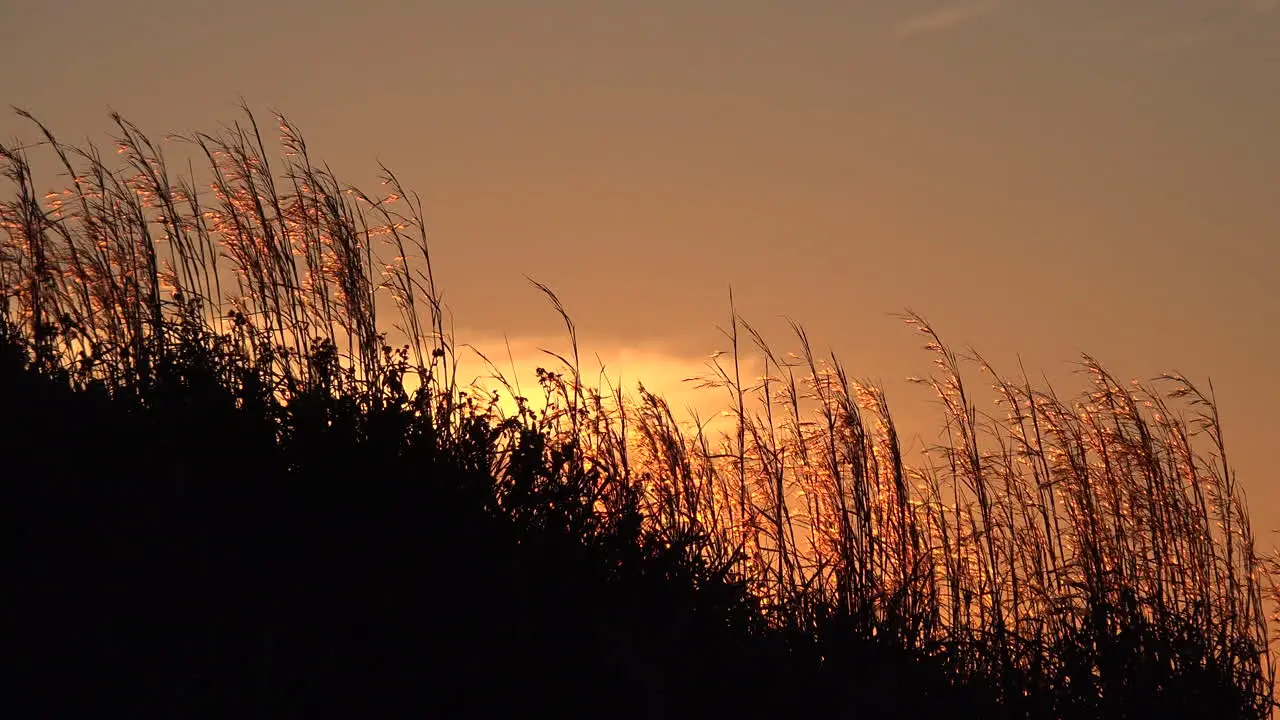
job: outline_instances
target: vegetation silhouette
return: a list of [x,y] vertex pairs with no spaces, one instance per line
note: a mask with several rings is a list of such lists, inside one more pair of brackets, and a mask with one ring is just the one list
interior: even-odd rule
[[[539,286],[564,319],[574,353],[539,376],[543,399],[505,415],[489,392],[459,385],[456,352],[431,267],[420,202],[384,167],[387,197],[347,188],[309,157],[303,137],[281,116],[282,157],[270,157],[253,113],[245,119],[220,133],[175,137],[208,164],[207,192],[195,175],[171,176],[160,148],[128,121],[114,115],[122,167],[111,169],[95,148],[68,146],[28,115],[41,137],[33,146],[0,145],[8,189],[0,208],[0,379],[7,430],[0,434],[0,467],[17,550],[8,596],[19,684],[49,717],[89,711],[163,717],[311,717],[337,715],[549,713],[587,717],[980,717],[984,718],[1269,717],[1274,681],[1264,603],[1273,576],[1256,552],[1241,491],[1228,463],[1214,399],[1180,376],[1124,387],[1090,357],[1083,362],[1093,388],[1076,400],[990,373],[1008,416],[978,413],[957,356],[919,316],[909,316],[939,360],[932,386],[946,409],[945,443],[922,469],[905,462],[884,394],[814,353],[798,325],[799,358],[781,359],[746,321],[731,312],[727,353],[703,383],[727,394],[734,430],[720,437],[682,427],[660,396],[585,385],[571,316],[549,288]],[[67,174],[67,190],[39,193],[27,151],[39,148]],[[741,378],[749,342],[766,365],[759,384]]]

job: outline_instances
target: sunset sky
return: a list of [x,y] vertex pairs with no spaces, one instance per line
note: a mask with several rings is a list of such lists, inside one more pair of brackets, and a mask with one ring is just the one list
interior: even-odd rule
[[[1070,364],[1088,351],[1125,379],[1176,370],[1217,387],[1229,449],[1248,493],[1262,546],[1280,526],[1280,488],[1274,460],[1280,429],[1280,7],[1278,0],[793,0],[599,0],[459,0],[455,2],[145,1],[3,2],[2,102],[31,110],[66,141],[105,140],[112,108],[156,136],[232,123],[241,96],[257,111],[281,110],[302,129],[314,154],[349,182],[372,187],[381,160],[423,196],[439,278],[462,340],[492,349],[505,332],[520,364],[538,362],[537,347],[565,348],[558,317],[524,275],[555,288],[578,324],[585,352],[687,404],[678,380],[720,348],[731,284],[740,310],[784,351],[794,349],[784,317],[803,323],[819,351],[835,350],[853,375],[884,383],[906,434],[933,440],[939,427],[926,390],[902,382],[931,368],[920,338],[892,316],[909,307],[926,316],[957,349],[973,345],[999,368],[1042,372],[1066,393],[1082,387]],[[9,113],[0,118],[0,138],[35,140],[32,127]]]

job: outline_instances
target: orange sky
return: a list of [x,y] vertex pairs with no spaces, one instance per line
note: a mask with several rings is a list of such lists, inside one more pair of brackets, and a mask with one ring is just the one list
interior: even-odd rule
[[[234,120],[240,95],[256,109],[280,108],[302,128],[314,153],[350,181],[371,186],[380,159],[424,195],[440,279],[464,341],[508,336],[525,348],[559,336],[559,319],[523,275],[554,287],[575,318],[586,349],[669,382],[724,344],[713,326],[724,322],[731,283],[741,311],[789,351],[783,315],[805,323],[818,350],[835,349],[853,374],[883,381],[908,433],[935,434],[926,391],[900,382],[930,369],[918,337],[889,315],[909,306],[923,313],[957,346],[974,345],[1000,367],[1013,370],[1017,358],[1073,391],[1068,363],[1088,350],[1125,378],[1176,369],[1217,386],[1229,449],[1249,495],[1261,541],[1280,524],[1280,492],[1271,458],[1280,420],[1280,4],[1273,0],[936,0],[923,1],[483,0],[336,3],[288,1],[15,3],[4,7],[3,102],[31,109],[66,140],[104,137],[111,107],[154,134],[210,128]],[[32,130],[10,114],[0,118],[0,136],[33,139]]]

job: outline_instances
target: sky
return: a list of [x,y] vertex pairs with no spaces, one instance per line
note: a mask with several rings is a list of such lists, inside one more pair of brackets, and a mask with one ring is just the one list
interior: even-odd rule
[[[726,325],[730,286],[738,309],[782,351],[795,349],[785,319],[803,323],[818,352],[835,351],[851,374],[883,384],[904,432],[933,441],[940,426],[926,390],[903,381],[931,370],[921,339],[894,316],[908,307],[923,314],[956,348],[975,347],[999,369],[1028,368],[1068,392],[1084,387],[1071,364],[1088,351],[1119,376],[1148,378],[1173,369],[1216,388],[1229,452],[1249,497],[1260,544],[1269,547],[1280,524],[1280,485],[1270,455],[1280,434],[1280,5],[1276,0],[599,0],[483,0],[334,3],[285,0],[0,2],[8,31],[0,49],[0,101],[32,111],[65,141],[105,140],[113,108],[153,135],[213,129],[236,120],[241,97],[256,111],[280,110],[301,128],[313,153],[351,183],[373,187],[381,161],[423,196],[438,277],[462,340],[496,351],[509,338],[517,365],[542,362],[537,348],[566,349],[560,319],[525,276],[554,288],[578,325],[585,355],[667,394],[676,406],[709,406],[679,383],[726,343],[715,328]],[[30,125],[9,113],[0,117],[0,137],[35,139]]]

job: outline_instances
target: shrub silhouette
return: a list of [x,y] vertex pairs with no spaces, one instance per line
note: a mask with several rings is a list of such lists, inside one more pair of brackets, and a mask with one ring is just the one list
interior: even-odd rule
[[[67,146],[37,122],[42,147],[72,180],[66,192],[40,195],[25,149],[0,145],[10,192],[0,209],[5,235],[0,251],[0,369],[8,431],[0,434],[6,498],[18,550],[11,595],[20,683],[50,716],[91,710],[171,717],[544,713],[621,717],[832,715],[842,717],[1268,717],[1274,680],[1262,596],[1271,589],[1226,452],[1212,395],[1179,376],[1125,388],[1091,357],[1083,361],[1094,388],[1076,401],[990,373],[1008,416],[994,419],[977,412],[958,357],[919,316],[909,316],[939,360],[931,385],[945,406],[947,443],[932,452],[936,466],[906,464],[884,394],[814,354],[798,325],[799,360],[780,360],[747,321],[731,313],[728,362],[716,361],[704,385],[726,392],[735,428],[723,438],[683,429],[660,396],[590,388],[580,378],[574,323],[552,290],[538,285],[565,321],[574,354],[540,375],[544,403],[505,416],[487,390],[461,386],[416,198],[383,169],[390,194],[380,199],[344,186],[309,158],[303,137],[281,117],[283,158],[269,159],[254,115],[221,134],[177,138],[208,164],[210,192],[197,191],[197,177],[172,178],[157,145],[117,115],[122,169],[110,169],[94,149]],[[757,386],[741,379],[747,340],[760,352],[767,377]]]

